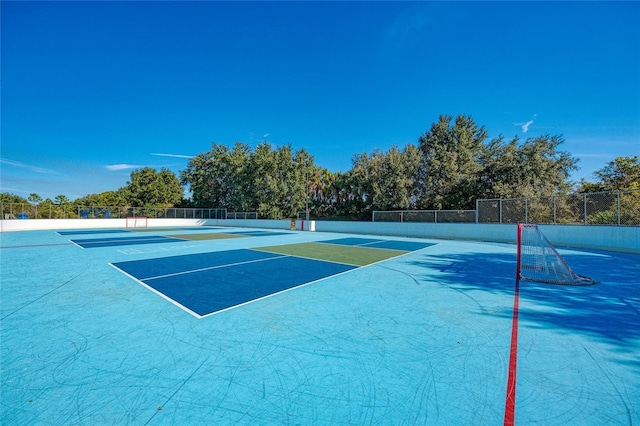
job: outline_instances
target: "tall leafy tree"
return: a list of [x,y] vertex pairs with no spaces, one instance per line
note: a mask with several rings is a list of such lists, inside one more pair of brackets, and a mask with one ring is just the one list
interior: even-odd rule
[[130,176],[130,180],[125,187],[128,201],[133,207],[170,207],[181,201],[183,190],[181,185],[175,174],[166,168],[161,169],[159,173],[154,169],[150,167],[145,168],[133,171]]
[[41,203],[43,200],[43,198],[36,193],[31,193],[28,198],[28,201],[32,204],[36,205]]
[[621,156],[616,158],[594,173],[594,175],[598,180],[594,183],[590,183],[583,180],[581,183],[581,192],[591,192],[604,191],[623,190],[640,189],[640,156],[625,157]]
[[353,195],[360,211],[403,209],[414,208],[418,201],[417,182],[418,171],[421,161],[421,156],[417,147],[413,145],[407,145],[402,151],[395,146],[391,147],[387,152],[376,150],[369,154],[361,154],[354,156],[350,177],[355,192]]
[[569,180],[570,173],[577,168],[577,160],[567,152],[559,150],[560,145],[565,141],[559,136],[545,135],[528,139],[521,143],[517,137],[506,143],[501,135],[487,144],[480,158],[482,169],[476,194],[478,198],[512,198],[538,196],[568,193],[572,188],[572,184]]
[[441,115],[438,121],[432,125],[430,129],[419,137],[419,146],[423,157],[422,162],[421,179],[424,183],[424,190],[420,202],[421,208],[436,209],[473,209],[482,166],[479,161],[485,148],[484,142],[487,137],[487,133],[484,126],[478,126],[473,120],[471,116],[458,115],[455,119],[447,115]]
[[308,183],[309,173],[313,168],[313,158],[304,150],[300,150],[294,153],[290,145],[274,148],[266,141],[257,146],[252,156],[251,166],[252,186],[255,205],[259,216],[278,219],[280,218],[295,217],[296,213],[304,208],[309,187]]
[[572,188],[572,184],[569,180],[571,171],[577,169],[577,159],[573,157],[567,152],[558,150],[559,146],[565,141],[561,136],[544,135],[539,137],[527,139],[520,148],[521,154],[521,172],[524,178],[519,196],[528,196],[560,194],[568,193]]

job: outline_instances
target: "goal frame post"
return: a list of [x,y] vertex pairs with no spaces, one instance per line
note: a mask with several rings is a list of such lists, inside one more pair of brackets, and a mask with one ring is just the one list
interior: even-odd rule
[[125,224],[125,228],[127,229],[138,228],[147,228],[148,226],[148,217],[144,216],[128,216],[124,219],[126,220]]
[[[517,248],[516,279],[521,280],[532,281],[560,285],[581,286],[597,284],[596,280],[577,274],[573,271],[551,243],[542,232],[539,228],[537,224],[529,224],[519,223],[517,229]],[[535,235],[535,240],[533,244],[528,237],[526,240],[522,237],[525,230],[531,230]],[[523,265],[523,259],[526,255],[527,262]],[[525,253],[524,247],[528,248],[527,253]]]

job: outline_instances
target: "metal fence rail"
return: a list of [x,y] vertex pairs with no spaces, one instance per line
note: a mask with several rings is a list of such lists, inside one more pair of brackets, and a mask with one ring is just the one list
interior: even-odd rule
[[226,219],[258,219],[258,217],[257,212],[227,212],[226,217]]
[[197,208],[163,208],[141,207],[99,206],[81,206],[46,204],[34,205],[27,203],[1,203],[2,220],[21,219],[89,219],[102,218],[106,219],[117,218],[123,218],[133,216],[145,216],[151,218],[174,218],[197,219],[227,219],[226,209],[220,208],[213,209]]
[[[471,223],[507,223],[568,224],[596,225],[640,226],[640,189],[634,190],[506,199],[484,199],[476,201],[476,210],[417,210],[373,211],[373,222]],[[208,209],[204,208],[168,208],[100,206],[58,205],[49,203],[37,205],[26,203],[0,203],[2,220],[21,219],[59,219],[124,218],[130,216],[145,216],[151,218],[220,219],[257,219],[257,212],[228,212],[223,208]],[[306,217],[306,212],[300,212],[297,217]]]
[[373,222],[416,222],[439,223],[472,223],[476,221],[476,210],[400,210],[398,211],[374,211],[372,217]]
[[555,224],[608,225],[629,226],[640,226],[640,190],[632,190],[550,196],[507,199],[494,199],[480,200],[476,202],[478,223],[522,223]]
[[497,223],[501,224],[518,223],[598,225],[640,226],[640,190],[632,190],[550,196],[503,199],[484,199],[476,201],[476,210],[417,210],[373,211],[373,222],[412,222],[435,223]]

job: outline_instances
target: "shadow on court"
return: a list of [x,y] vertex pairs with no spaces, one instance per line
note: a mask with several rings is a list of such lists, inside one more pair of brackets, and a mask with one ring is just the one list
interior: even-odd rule
[[[576,273],[596,279],[600,284],[588,286],[569,286],[520,281],[520,319],[529,327],[560,330],[571,333],[582,333],[622,348],[629,343],[631,347],[622,350],[637,350],[637,341],[640,337],[640,267],[639,256],[633,254],[571,251],[561,254],[567,263]],[[412,263],[425,269],[424,275],[433,282],[460,290],[474,290],[513,295],[515,287],[515,254],[476,253],[452,254],[427,256]],[[504,316],[510,316],[512,312],[504,312]]]

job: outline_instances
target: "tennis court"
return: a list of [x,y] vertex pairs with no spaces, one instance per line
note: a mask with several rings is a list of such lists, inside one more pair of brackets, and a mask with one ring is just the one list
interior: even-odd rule
[[[120,230],[21,231],[1,234],[1,425],[140,424],[399,425],[504,424],[506,411],[513,409],[516,425],[640,424],[640,255],[599,251],[558,249],[574,270],[599,280],[599,285],[579,287],[520,282],[516,298],[514,245],[506,244],[253,229],[204,227],[191,229],[148,229],[143,233]],[[507,385],[512,376],[516,385],[514,407],[508,408]],[[511,354],[516,342],[517,364]]]

